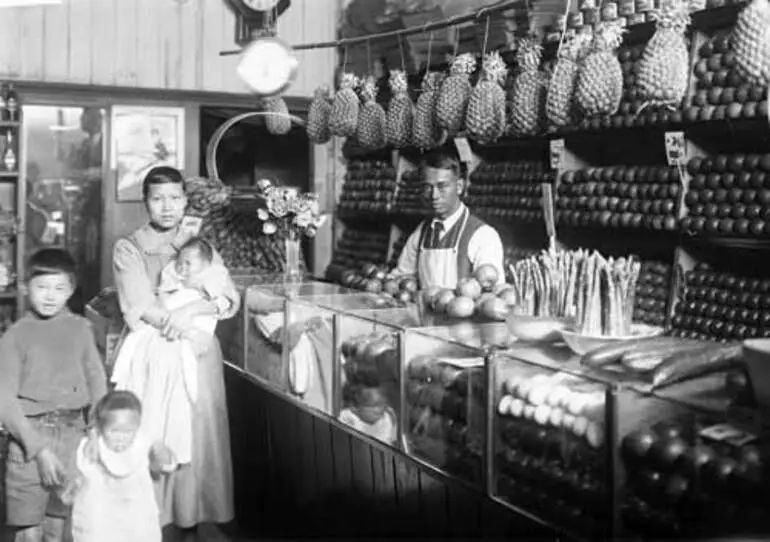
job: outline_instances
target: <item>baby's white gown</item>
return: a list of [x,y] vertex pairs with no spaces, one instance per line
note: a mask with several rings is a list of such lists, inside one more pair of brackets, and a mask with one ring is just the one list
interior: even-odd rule
[[110,452],[100,441],[99,450],[101,460],[97,463],[87,459],[84,454],[86,439],[81,440],[76,457],[78,470],[81,476],[81,484],[75,493],[72,514],[72,526],[73,542],[161,542],[160,513],[156,502],[149,466],[149,441],[138,435],[132,446],[123,453]]

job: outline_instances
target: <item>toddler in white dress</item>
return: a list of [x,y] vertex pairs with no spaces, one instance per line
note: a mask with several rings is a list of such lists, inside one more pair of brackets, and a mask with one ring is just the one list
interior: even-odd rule
[[160,516],[154,493],[151,471],[161,473],[174,463],[173,453],[160,443],[152,444],[140,430],[142,411],[141,403],[133,393],[126,391],[113,391],[102,398],[94,409],[94,427],[79,445],[76,456],[77,471],[62,496],[62,500],[72,503],[72,542],[161,542]]

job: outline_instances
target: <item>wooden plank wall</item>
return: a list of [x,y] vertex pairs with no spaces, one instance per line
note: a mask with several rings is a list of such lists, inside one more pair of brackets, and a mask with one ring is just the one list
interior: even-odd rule
[[[64,0],[61,5],[14,8],[0,8],[0,79],[75,83],[127,87],[248,93],[247,89],[235,74],[238,56],[220,57],[219,51],[237,49],[233,41],[235,17],[222,0]],[[278,35],[291,44],[331,40],[335,37],[339,0],[292,0],[291,6],[278,20]],[[297,82],[288,94],[295,96],[311,96],[316,85],[332,83],[337,53],[333,48],[298,52],[301,67]]]
[[474,491],[439,476],[394,450],[373,445],[325,419],[314,415],[255,383],[252,378],[232,366],[225,369],[235,480],[236,514],[240,528],[251,534],[265,536],[328,538],[354,537],[360,539],[377,537],[422,539],[429,538],[556,540],[554,534]]

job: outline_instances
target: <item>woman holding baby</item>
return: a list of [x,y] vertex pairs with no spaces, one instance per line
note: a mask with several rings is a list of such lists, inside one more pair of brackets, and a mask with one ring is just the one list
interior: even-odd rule
[[[161,525],[174,524],[194,540],[196,526],[230,522],[233,518],[232,469],[221,350],[216,337],[195,323],[205,319],[226,319],[237,313],[240,301],[237,291],[218,254],[207,246],[189,242],[192,236],[181,227],[187,202],[184,179],[178,170],[167,167],[156,167],[147,174],[143,184],[143,197],[149,222],[115,244],[113,257],[114,273],[121,308],[129,333],[124,339],[116,364],[116,371],[123,355],[121,374],[147,380],[140,390],[133,389],[145,405],[154,401],[158,408],[176,409],[173,402],[158,402],[157,380],[169,377],[173,359],[185,360],[185,353],[194,356],[192,365],[181,363],[178,373],[188,393],[194,389],[188,412],[176,411],[176,418],[189,422],[189,458],[177,458],[179,465],[175,471],[156,482],[156,493],[161,510]],[[193,294],[185,303],[170,303],[170,293],[182,293],[188,285]],[[204,279],[193,280],[192,272],[197,265],[212,272],[200,272]],[[153,422],[157,425],[160,417],[166,419],[168,412],[161,412]],[[167,371],[157,378],[154,371]],[[149,411],[145,411],[147,418],[154,415]]]

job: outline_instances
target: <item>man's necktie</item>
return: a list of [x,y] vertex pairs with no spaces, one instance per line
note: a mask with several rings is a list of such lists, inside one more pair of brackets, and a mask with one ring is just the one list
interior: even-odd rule
[[444,227],[443,222],[439,221],[434,221],[432,226],[431,237],[431,242],[430,247],[434,249],[439,248],[440,238]]

